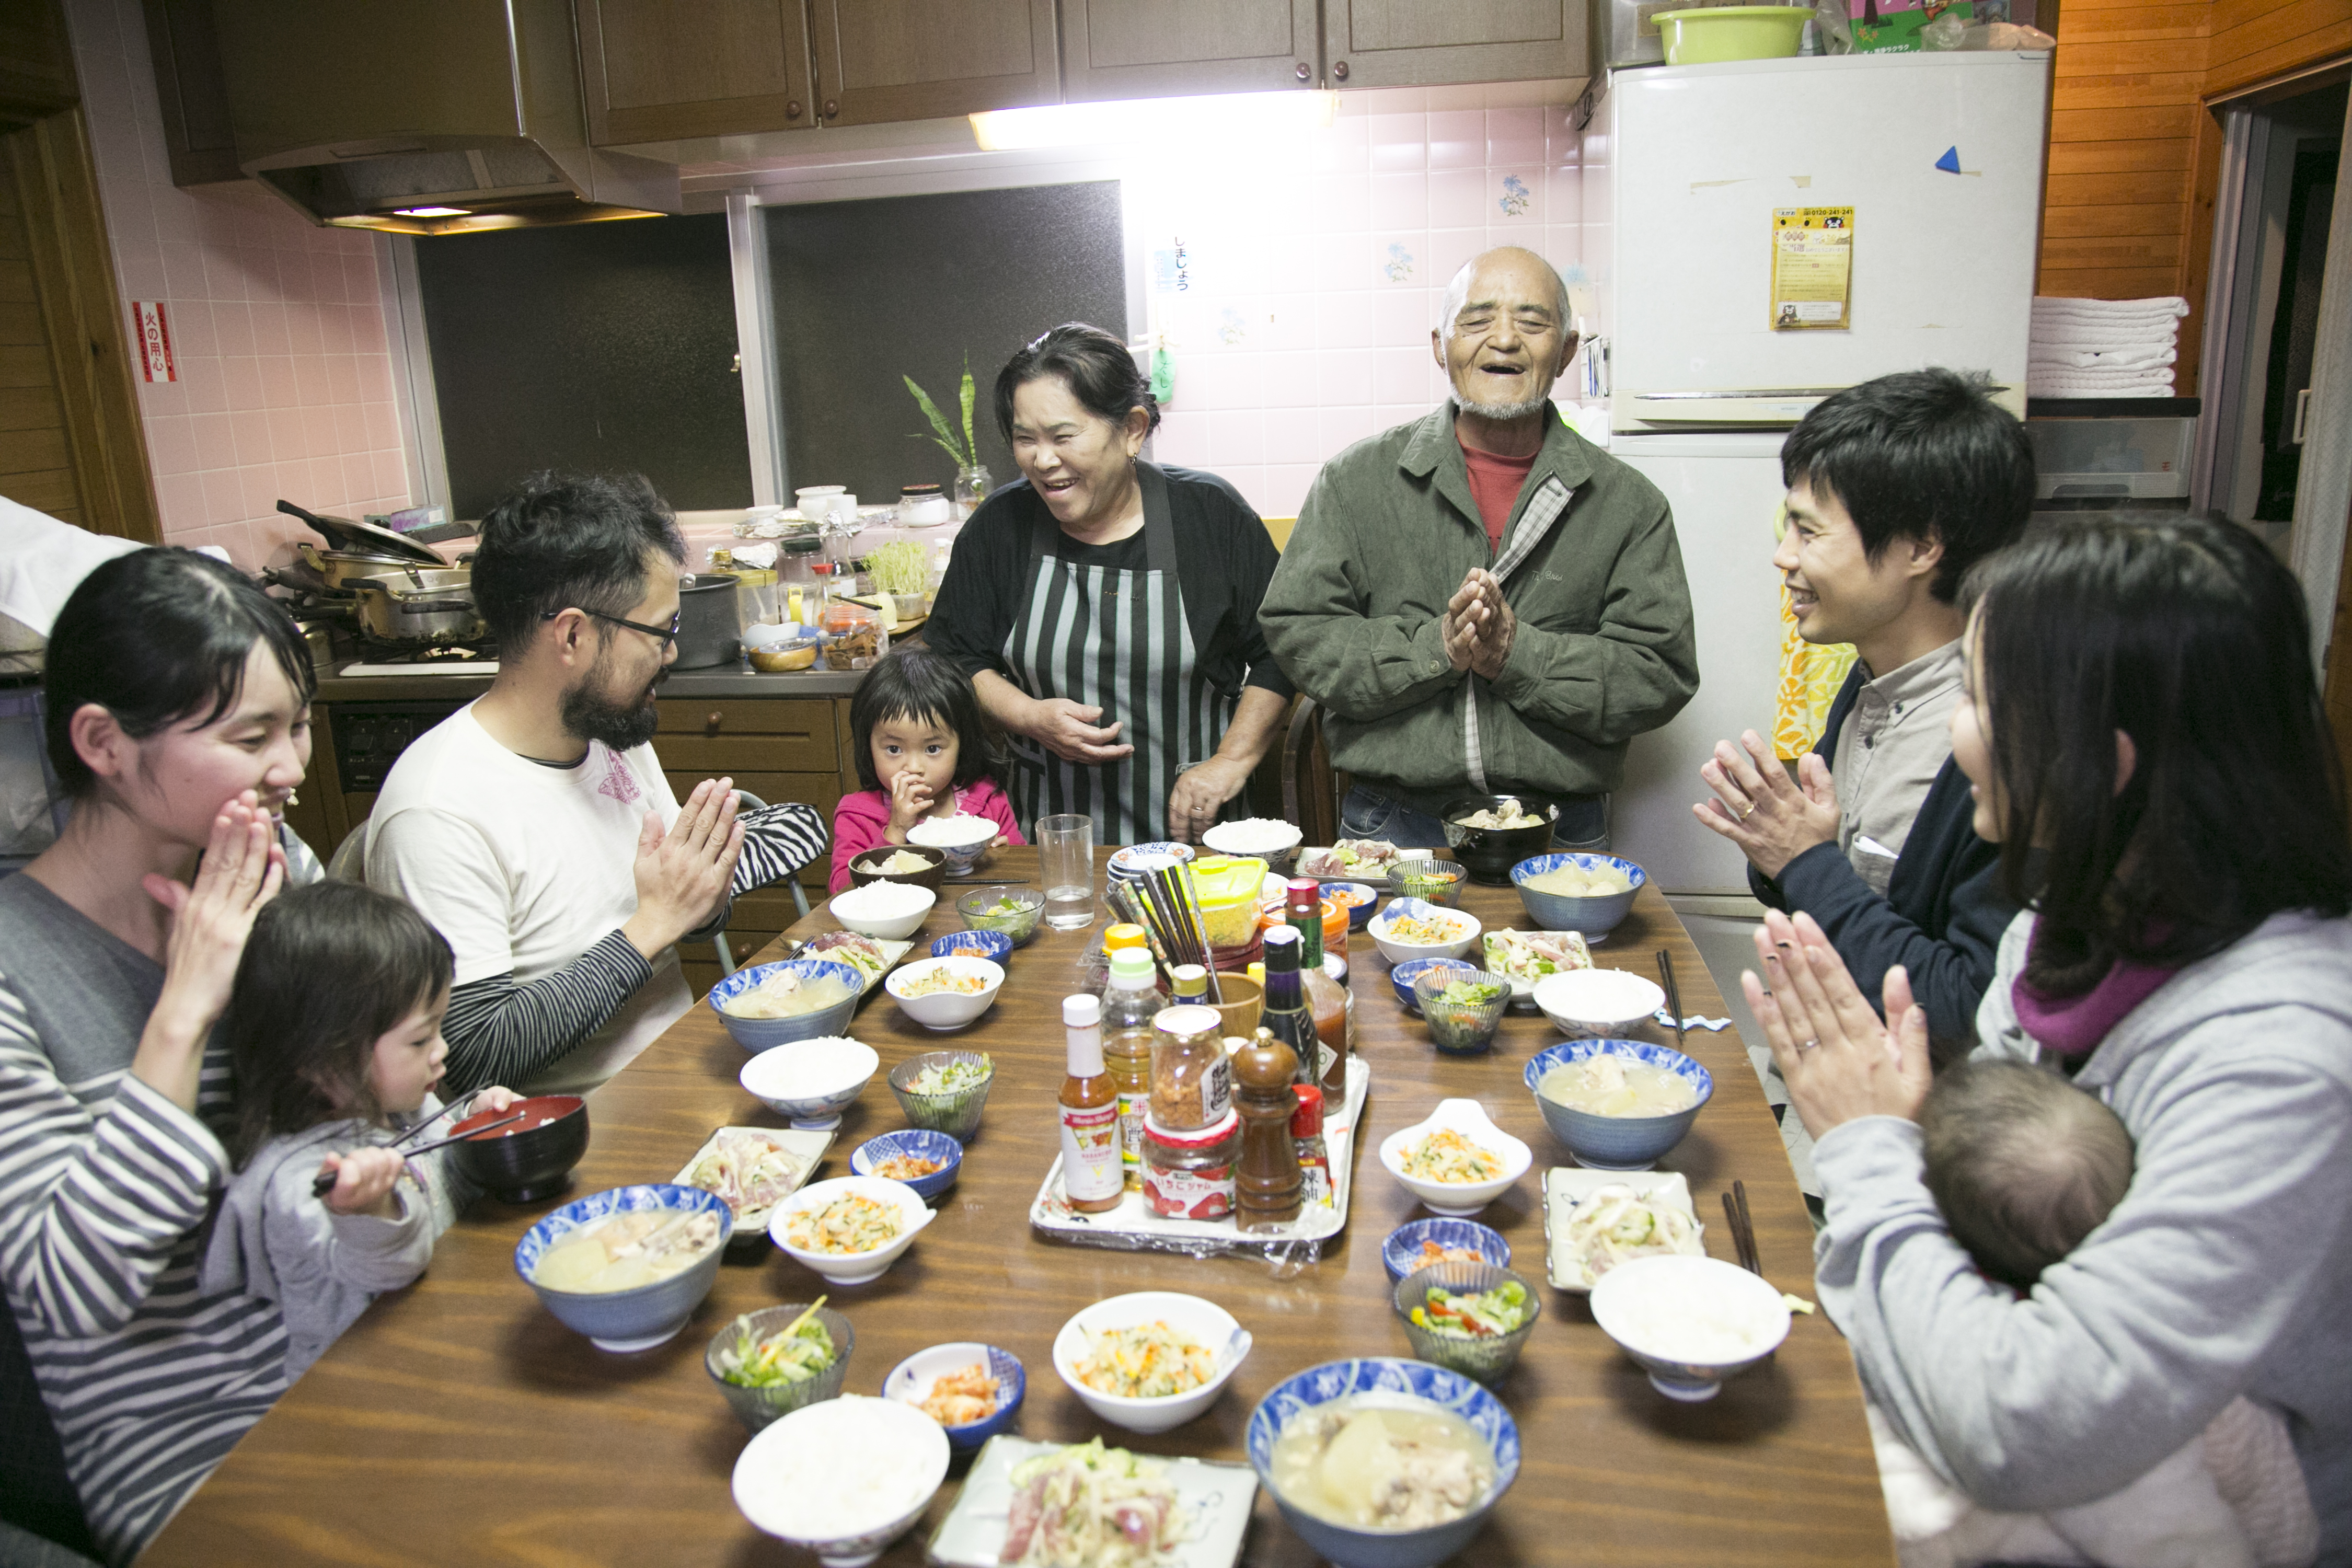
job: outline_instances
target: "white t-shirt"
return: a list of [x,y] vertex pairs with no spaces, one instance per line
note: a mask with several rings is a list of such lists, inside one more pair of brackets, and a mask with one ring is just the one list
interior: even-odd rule
[[[367,881],[408,901],[450,942],[458,985],[509,973],[524,984],[565,968],[634,915],[638,902],[633,869],[644,815],[656,810],[667,830],[679,808],[650,744],[620,753],[592,741],[586,757],[573,768],[551,767],[508,750],[481,728],[469,703],[412,743],[397,760],[379,796],[368,826]],[[692,1004],[674,948],[654,962],[652,975],[601,1028],[528,1082],[509,1086],[528,1092],[586,1092],[617,1073]]]

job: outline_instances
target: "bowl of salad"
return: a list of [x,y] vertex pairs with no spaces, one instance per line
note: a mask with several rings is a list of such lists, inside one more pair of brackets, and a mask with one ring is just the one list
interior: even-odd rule
[[1468,1099],[1442,1100],[1425,1121],[1391,1134],[1380,1146],[1379,1158],[1393,1177],[1434,1214],[1450,1217],[1473,1217],[1510,1187],[1530,1166],[1533,1155],[1528,1145],[1496,1126],[1477,1100]]
[[1413,989],[1419,974],[1433,969],[1449,970],[1462,973],[1477,973],[1477,965],[1464,959],[1453,958],[1413,959],[1395,965],[1390,971],[1390,984],[1400,1004],[1408,1013],[1419,1015],[1419,1004]]
[[993,961],[965,954],[921,960],[900,967],[885,979],[885,988],[910,1019],[927,1028],[941,1032],[961,1029],[974,1021],[993,1005],[1006,972]]
[[849,1287],[879,1279],[936,1215],[907,1184],[879,1177],[849,1176],[810,1184],[779,1205],[770,1220],[770,1237],[780,1249],[834,1285]]
[[1105,1299],[1070,1317],[1056,1337],[1052,1354],[1056,1373],[1095,1415],[1114,1426],[1144,1434],[1165,1432],[1206,1412],[1250,1352],[1253,1337],[1223,1309],[1202,1298],[1176,1292],[1146,1291]]
[[789,1303],[742,1314],[714,1336],[706,1353],[706,1369],[730,1407],[748,1430],[756,1433],[784,1415],[811,1404],[836,1397],[842,1391],[855,1342],[855,1331],[846,1317],[824,1306],[822,1299],[814,1304]]
[[993,1076],[992,1061],[986,1053],[966,1050],[926,1052],[904,1060],[890,1071],[887,1079],[905,1115],[914,1127],[944,1132],[961,1144],[968,1144],[976,1133]]
[[1034,938],[1040,923],[1045,900],[1043,892],[1034,888],[981,889],[960,896],[955,910],[969,929],[999,931],[1010,938],[1013,948],[1023,947]]
[[1467,1056],[1483,1053],[1491,1047],[1501,1018],[1512,1001],[1512,985],[1507,978],[1483,971],[1458,972],[1433,968],[1422,971],[1412,982],[1418,1009],[1428,1026],[1433,1046],[1441,1054]]
[[1391,1302],[1418,1360],[1433,1363],[1490,1385],[1499,1383],[1515,1365],[1541,1310],[1539,1297],[1528,1281],[1507,1268],[1486,1262],[1441,1262],[1406,1275],[1396,1283]]
[[1507,929],[1489,929],[1483,933],[1485,969],[1511,982],[1514,1005],[1533,1008],[1535,986],[1553,974],[1592,968],[1592,961],[1584,936],[1575,931],[1521,931]]
[[881,1396],[915,1406],[941,1425],[953,1449],[975,1449],[1009,1426],[1025,1399],[1025,1373],[1021,1361],[1008,1351],[981,1342],[934,1345],[902,1361],[886,1376]]
[[1367,930],[1381,954],[1393,965],[1423,958],[1464,958],[1476,943],[1482,928],[1476,918],[1465,912],[1444,908],[1417,898],[1401,898],[1394,900],[1368,923]]
[[1392,896],[1416,898],[1449,908],[1457,907],[1466,878],[1464,868],[1457,862],[1439,860],[1424,851],[1409,851],[1406,858],[1391,865],[1386,875],[1386,888]]
[[1393,1229],[1384,1240],[1381,1252],[1383,1264],[1392,1282],[1422,1268],[1442,1262],[1483,1262],[1507,1268],[1513,1256],[1508,1242],[1496,1230],[1470,1219],[1431,1218],[1408,1222]]
[[947,1133],[923,1129],[907,1129],[880,1135],[859,1145],[850,1155],[851,1173],[859,1176],[871,1176],[905,1183],[921,1197],[929,1200],[953,1184],[960,1173],[961,1145]]

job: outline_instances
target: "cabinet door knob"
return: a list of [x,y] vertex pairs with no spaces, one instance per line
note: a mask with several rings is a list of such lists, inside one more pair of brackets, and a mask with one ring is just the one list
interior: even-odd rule
[[704,726],[705,736],[716,736],[720,731],[723,721],[723,714],[719,711],[713,711],[707,715]]
[[1349,68],[1346,61],[1342,60],[1334,63],[1332,67],[1332,73],[1335,79],[1345,82],[1349,77]]
[[787,102],[786,108],[788,119],[796,119],[800,117],[803,111],[803,106],[799,100],[792,100]]
[[823,103],[821,114],[823,118],[836,118],[839,113],[837,100],[827,100]]
[[1312,80],[1314,73],[1311,64],[1302,61],[1297,65],[1295,73],[1297,79],[1302,82],[1308,82]]

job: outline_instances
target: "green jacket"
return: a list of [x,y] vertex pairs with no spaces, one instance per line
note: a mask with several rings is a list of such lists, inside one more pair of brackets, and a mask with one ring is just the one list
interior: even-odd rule
[[[1326,464],[1312,486],[1261,605],[1262,625],[1276,659],[1298,688],[1327,710],[1325,731],[1334,766],[1424,795],[1509,790],[1590,795],[1618,787],[1630,738],[1669,722],[1697,690],[1692,610],[1670,510],[1664,495],[1639,473],[1579,437],[1547,405],[1545,443],[1516,504],[1498,554],[1492,553],[1475,507],[1450,403],[1423,418],[1357,443]],[[1440,643],[1444,607],[1474,565],[1495,571],[1518,625],[1499,679],[1453,670]]]

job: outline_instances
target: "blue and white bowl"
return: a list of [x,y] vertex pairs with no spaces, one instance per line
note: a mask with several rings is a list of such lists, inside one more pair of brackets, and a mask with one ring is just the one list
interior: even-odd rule
[[993,1413],[977,1422],[944,1426],[950,1444],[955,1449],[975,1449],[1010,1426],[1025,1398],[1025,1373],[1022,1362],[1008,1351],[979,1342],[935,1345],[905,1359],[889,1372],[882,1387],[882,1396],[919,1406],[938,1379],[983,1362],[998,1383],[998,1402]]
[[[1681,1142],[1711,1097],[1714,1083],[1707,1069],[1690,1057],[1664,1046],[1627,1040],[1604,1038],[1570,1041],[1538,1052],[1528,1060],[1522,1077],[1548,1125],[1580,1164],[1595,1170],[1644,1171]],[[1609,1053],[1672,1072],[1690,1083],[1697,1092],[1695,1103],[1685,1110],[1656,1117],[1610,1117],[1578,1110],[1544,1097],[1538,1087],[1552,1068]]]
[[[1245,1449],[1257,1476],[1287,1523],[1318,1555],[1341,1568],[1428,1568],[1465,1550],[1517,1478],[1521,1447],[1516,1423],[1499,1400],[1467,1376],[1426,1363],[1392,1358],[1365,1358],[1328,1363],[1307,1369],[1276,1386],[1252,1412],[1245,1432]],[[1408,1407],[1425,1401],[1459,1415],[1491,1448],[1496,1476],[1486,1496],[1462,1517],[1445,1523],[1414,1530],[1378,1531],[1333,1523],[1296,1506],[1274,1486],[1271,1450],[1286,1423],[1321,1405],[1358,1394]]]
[[1126,881],[1139,879],[1148,870],[1192,860],[1197,852],[1192,845],[1176,841],[1156,841],[1128,846],[1114,852],[1108,859],[1107,873],[1112,880]]
[[1008,934],[996,931],[970,929],[947,934],[932,941],[929,951],[931,957],[945,957],[959,953],[986,959],[1003,967],[1014,944]]
[[[847,1026],[862,997],[866,976],[855,967],[835,960],[804,958],[745,967],[714,984],[706,999],[731,1037],[749,1052],[761,1052],[794,1041],[838,1035]],[[830,1007],[795,1017],[771,1019],[740,1018],[726,1012],[726,1002],[761,984],[768,976],[781,973],[799,975],[803,981],[824,975],[836,979],[848,989],[846,999]]]
[[880,1135],[859,1145],[850,1154],[851,1172],[857,1176],[875,1176],[877,1164],[897,1156],[911,1156],[940,1161],[942,1168],[920,1178],[885,1178],[902,1181],[926,1201],[951,1186],[959,1176],[963,1146],[945,1132],[918,1128],[902,1130]]
[[1360,900],[1348,906],[1350,931],[1362,930],[1373,917],[1382,890],[1367,883],[1353,881],[1326,881],[1321,884],[1323,898],[1329,899],[1336,890],[1345,889],[1356,895]]
[[[1604,937],[1627,916],[1647,877],[1642,867],[1629,860],[1607,855],[1564,852],[1553,852],[1528,857],[1514,865],[1508,873],[1529,918],[1538,929],[1549,931],[1577,931],[1591,940]],[[1627,892],[1601,898],[1571,898],[1530,889],[1527,879],[1571,865],[1588,872],[1606,865],[1627,874],[1632,885]]]
[[[733,1228],[733,1214],[722,1197],[699,1188],[670,1184],[643,1184],[600,1191],[550,1211],[525,1233],[513,1254],[515,1269],[557,1319],[603,1350],[622,1352],[651,1349],[675,1337],[710,1291]],[[533,1275],[544,1253],[576,1229],[620,1213],[650,1209],[697,1211],[716,1214],[719,1223],[719,1242],[677,1274],[633,1289],[597,1293],[567,1292],[539,1285]]]
[[1477,965],[1461,958],[1442,957],[1412,959],[1395,965],[1390,972],[1391,987],[1400,1003],[1408,1012],[1419,1016],[1420,1007],[1412,988],[1418,974],[1431,969],[1454,969],[1466,973],[1477,972]]
[[1509,1243],[1494,1229],[1472,1220],[1440,1217],[1411,1221],[1393,1229],[1382,1242],[1381,1259],[1391,1281],[1401,1279],[1406,1273],[1414,1271],[1425,1241],[1448,1249],[1475,1249],[1488,1264],[1508,1268],[1512,1254]]

